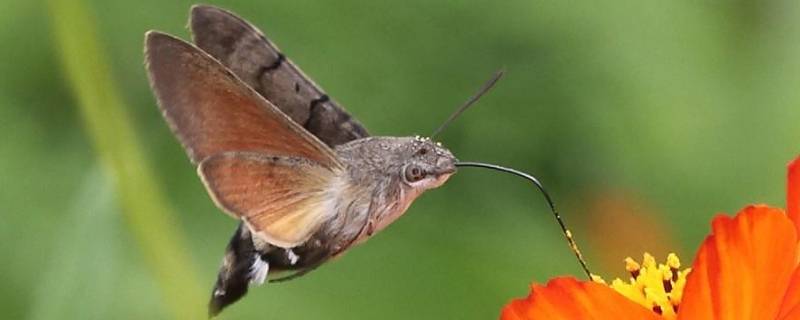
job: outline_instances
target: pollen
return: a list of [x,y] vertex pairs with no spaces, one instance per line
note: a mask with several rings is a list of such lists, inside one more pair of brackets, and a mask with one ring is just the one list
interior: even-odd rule
[[[682,297],[682,293],[686,283],[686,277],[692,269],[688,268],[680,270],[680,261],[676,254],[670,253],[663,264],[658,264],[653,256],[645,252],[640,263],[629,257],[624,260],[626,271],[631,275],[627,282],[618,278],[613,280],[609,286],[627,298],[647,308],[660,315],[665,319],[675,319]],[[598,276],[593,275],[592,280],[599,283],[606,284],[604,280]]]

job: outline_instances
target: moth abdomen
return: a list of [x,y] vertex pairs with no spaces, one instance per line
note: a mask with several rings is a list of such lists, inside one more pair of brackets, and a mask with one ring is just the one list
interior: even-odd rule
[[244,225],[240,224],[230,241],[226,249],[222,264],[218,273],[217,280],[214,286],[209,304],[209,317],[215,316],[221,312],[227,306],[237,301],[247,293],[252,276],[251,268],[257,260],[256,251],[250,233]]
[[225,255],[214,286],[209,304],[209,316],[213,317],[220,313],[223,309],[241,299],[248,291],[249,286],[263,284],[269,276],[287,272],[296,272],[282,279],[289,280],[306,273],[315,268],[330,257],[330,249],[322,245],[321,241],[312,240],[300,246],[289,249],[277,247],[253,237],[246,224],[240,223],[226,248]]

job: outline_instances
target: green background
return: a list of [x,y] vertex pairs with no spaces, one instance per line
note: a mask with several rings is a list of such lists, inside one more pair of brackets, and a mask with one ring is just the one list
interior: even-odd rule
[[[534,173],[549,187],[595,272],[608,277],[623,275],[623,257],[651,249],[661,260],[667,251],[677,251],[688,265],[715,212],[734,212],[750,202],[784,206],[785,164],[800,152],[800,2],[794,1],[534,1],[215,1],[255,23],[289,56],[376,135],[427,135],[499,67],[508,72],[498,86],[438,138],[461,159],[494,162]],[[191,1],[4,1],[0,12],[0,303],[4,319],[144,319],[202,318],[225,244],[236,223],[215,208],[156,108],[143,70],[143,32],[154,28],[188,38],[187,15]],[[535,189],[514,178],[465,168],[444,186],[421,197],[398,222],[363,245],[300,280],[255,288],[246,298],[223,313],[225,319],[493,319],[511,298],[526,295],[529,282],[542,282],[559,275],[583,276]]]

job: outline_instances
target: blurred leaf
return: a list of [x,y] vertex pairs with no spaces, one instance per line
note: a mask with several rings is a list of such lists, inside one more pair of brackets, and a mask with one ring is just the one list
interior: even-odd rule
[[170,208],[164,200],[156,179],[142,152],[142,148],[113,80],[110,69],[97,35],[93,17],[82,1],[52,0],[49,5],[53,33],[67,78],[77,100],[87,133],[92,139],[96,151],[119,196],[126,223],[137,242],[145,259],[157,279],[166,305],[175,319],[201,319],[204,315],[202,291],[197,284],[194,268],[186,249],[184,237],[176,222]]
[[120,239],[118,237],[118,222],[113,205],[112,185],[98,168],[89,172],[82,185],[77,196],[67,212],[67,218],[63,225],[63,232],[58,236],[59,242],[54,245],[53,254],[43,255],[40,260],[46,267],[43,273],[39,276],[30,320],[59,319],[105,319],[114,318],[110,312],[111,300],[115,293],[115,280],[118,276],[117,252]]

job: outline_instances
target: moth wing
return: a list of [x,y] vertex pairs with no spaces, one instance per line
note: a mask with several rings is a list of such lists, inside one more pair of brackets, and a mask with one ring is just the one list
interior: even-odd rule
[[337,213],[332,207],[332,198],[328,193],[337,176],[335,172],[306,159],[274,156],[248,152],[228,152],[209,157],[199,164],[198,172],[215,203],[228,213],[243,220],[253,232],[269,243],[284,248],[294,247],[308,240],[321,225]]
[[308,131],[331,147],[357,139],[369,136],[365,128],[327,95],[323,90],[308,77],[254,26],[232,13],[216,7],[205,5],[194,5],[191,10],[190,26],[195,44],[203,50],[213,56],[236,74],[242,80]]
[[151,86],[156,96],[164,117],[184,147],[192,162],[196,164],[208,157],[216,154],[233,151],[256,152],[273,155],[305,158],[331,169],[342,168],[333,151],[241,81],[225,67],[212,57],[191,44],[166,34],[151,31],[146,34],[146,60]]

